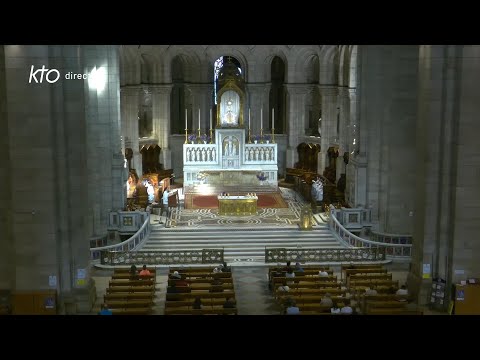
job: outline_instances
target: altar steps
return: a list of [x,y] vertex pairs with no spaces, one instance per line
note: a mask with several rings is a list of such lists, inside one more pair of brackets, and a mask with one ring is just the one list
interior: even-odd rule
[[336,240],[326,226],[322,226],[312,231],[301,231],[297,229],[241,229],[237,228],[201,229],[168,229],[162,228],[152,229],[149,239],[140,250],[149,251],[199,250],[207,248],[224,248],[224,259],[228,262],[237,261],[243,261],[264,262],[265,247],[272,248],[280,247],[293,248],[344,248],[341,244]]

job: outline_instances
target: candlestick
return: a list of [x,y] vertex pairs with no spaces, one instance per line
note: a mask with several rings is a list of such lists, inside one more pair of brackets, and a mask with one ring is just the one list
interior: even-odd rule
[[212,109],[210,109],[210,131],[212,128]]
[[187,121],[188,117],[188,112],[186,108],[185,111],[185,129],[189,128],[188,127],[188,119]]
[[248,133],[248,143],[251,144],[251,130],[249,126]]
[[250,112],[250,108],[249,107],[248,120],[248,127],[250,130],[250,116],[251,116]]
[[188,142],[188,130],[189,129],[185,128],[185,144],[189,143]]
[[272,143],[275,143],[275,136],[274,138],[275,132],[274,134],[274,129],[272,126]]
[[210,144],[212,144],[213,138],[213,131],[211,127],[210,129]]
[[272,108],[272,130],[274,127],[274,108]]
[[201,128],[200,117],[200,107],[198,110],[198,128],[200,129]]
[[260,131],[260,143],[263,144],[263,128],[261,128]]
[[263,106],[261,109],[261,120],[260,124],[261,126],[261,130],[263,127]]

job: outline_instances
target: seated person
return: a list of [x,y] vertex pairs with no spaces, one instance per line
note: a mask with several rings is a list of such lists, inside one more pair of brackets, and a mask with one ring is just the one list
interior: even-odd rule
[[301,266],[299,262],[298,261],[295,265],[295,272],[302,272],[303,274],[304,270]]
[[179,273],[178,271],[174,271],[174,273],[170,275],[170,278],[173,279],[181,279],[182,277]]
[[189,287],[190,285],[190,283],[187,279],[186,281],[185,274],[183,277],[182,275],[180,279],[175,281],[176,283],[177,288],[180,287]]
[[130,279],[133,280],[138,280],[138,275],[136,266],[133,263],[130,268]]
[[287,305],[285,312],[286,315],[299,315],[300,313],[300,311],[299,307],[296,306],[296,302],[293,300],[292,300],[288,302]]
[[336,301],[333,301],[332,304],[332,306],[330,310],[331,314],[340,314],[341,311],[339,307],[338,306]]
[[221,269],[222,272],[231,272],[231,268],[229,267],[228,267],[226,262],[223,262]]
[[287,286],[287,282],[282,282],[284,283],[280,286],[279,286],[277,290],[280,292],[289,292],[290,289],[288,285]]
[[108,308],[107,304],[103,303],[105,304],[102,304],[101,311],[100,310],[99,315],[113,315],[112,311]]
[[146,265],[143,265],[142,269],[139,274],[142,278],[142,276],[147,276],[151,275],[151,272],[148,270]]
[[223,308],[235,308],[236,306],[236,305],[232,298],[228,297],[223,305]]
[[353,309],[349,306],[351,305],[346,305],[340,309],[340,314],[348,315],[352,315],[353,313]]
[[406,297],[408,296],[408,290],[407,290],[405,285],[402,285],[401,288],[396,291],[396,295],[398,296],[398,301],[406,302],[407,301]]
[[331,294],[330,293],[326,293],[324,297],[322,297],[320,304],[322,306],[328,307],[332,307],[333,306],[333,302],[331,298]]
[[326,270],[323,270],[319,271],[319,277],[327,277],[329,276],[328,272],[324,271]]
[[288,261],[286,263],[286,268],[285,266],[282,270],[285,272],[289,272],[287,271],[292,270],[291,263],[292,262]]
[[196,296],[192,305],[192,308],[195,309],[202,309],[203,306],[201,300],[199,296],[197,296],[197,298]]
[[293,269],[291,269],[287,271],[285,275],[286,278],[294,278],[295,276],[295,271],[294,273]]
[[376,295],[378,294],[376,290],[375,290],[372,285],[371,287],[367,287],[365,291],[365,295]]

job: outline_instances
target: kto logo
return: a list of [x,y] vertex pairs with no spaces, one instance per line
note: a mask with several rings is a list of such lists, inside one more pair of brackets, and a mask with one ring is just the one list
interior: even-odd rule
[[[29,83],[32,83],[32,78],[34,81],[34,83],[42,83],[44,79],[44,74],[45,76],[45,80],[49,83],[55,83],[60,77],[60,73],[58,70],[54,69],[49,69],[45,68],[45,65],[35,71],[34,70],[34,65],[32,65],[29,79]],[[36,77],[39,76],[39,78]]]

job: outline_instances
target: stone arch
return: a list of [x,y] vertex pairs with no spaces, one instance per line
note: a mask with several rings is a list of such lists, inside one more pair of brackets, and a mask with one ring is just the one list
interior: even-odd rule
[[333,85],[337,84],[338,80],[338,46],[327,46],[322,49],[322,53],[320,65],[320,70],[319,83],[323,85]]
[[349,84],[348,84],[350,88],[356,88],[357,86],[357,65],[358,47],[357,45],[353,45],[350,49],[349,73]]

